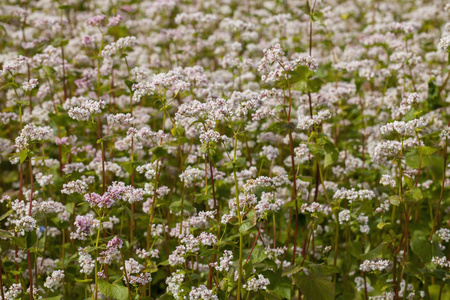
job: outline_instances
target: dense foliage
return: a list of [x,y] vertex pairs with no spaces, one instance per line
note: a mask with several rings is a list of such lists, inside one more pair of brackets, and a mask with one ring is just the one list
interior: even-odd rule
[[0,7],[0,272],[1,299],[315,299],[450,299],[450,237],[449,104],[450,5],[443,1],[307,0],[167,0],[23,1],[3,0]]

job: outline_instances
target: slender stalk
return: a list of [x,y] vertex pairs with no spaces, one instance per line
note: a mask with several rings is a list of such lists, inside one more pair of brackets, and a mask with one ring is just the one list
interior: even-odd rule
[[[95,267],[94,265],[95,271],[95,275],[94,273],[95,279],[95,286],[93,295],[93,299],[97,300],[98,298],[98,264],[96,259],[95,260]],[[97,233],[95,246],[96,250],[95,249],[97,259],[98,256],[98,248],[99,240],[102,224],[102,220],[100,220],[100,222]]]
[[[32,272],[31,261],[31,257],[29,249],[27,251],[27,256],[28,268],[30,284],[30,298],[31,300],[34,298],[33,293],[33,281]],[[29,211],[28,213],[30,217],[32,214],[33,191],[33,177],[32,170],[31,159],[29,159],[29,163],[30,181],[30,195]]]
[[126,269],[125,262],[122,252],[120,253],[121,255],[122,265],[124,274],[126,281],[126,285],[128,290],[129,298],[131,300],[132,298],[132,294],[130,286],[129,281],[128,275]]
[[2,275],[3,277],[2,268],[2,259],[0,254],[0,289],[2,300],[5,300],[3,284],[3,282]]
[[260,223],[257,234],[254,241],[253,245],[249,254],[246,260],[246,262],[248,262],[255,247],[258,239],[260,235],[260,232],[262,223]]
[[441,188],[439,201],[437,207],[432,226],[432,228],[429,239],[431,241],[433,235],[435,230],[435,228],[439,214],[441,204],[443,197],[445,185],[446,168],[447,164],[447,145],[448,139],[446,138],[444,149],[444,160],[443,171]]
[[[237,297],[236,295],[237,300],[240,300],[241,294],[242,283],[243,259],[242,254],[243,256],[243,234],[240,230],[239,233],[239,261],[238,272],[238,276]],[[234,179],[235,187],[236,207],[239,225],[239,228],[242,224],[242,220],[240,211],[239,200],[239,191],[236,171],[236,167],[233,167]],[[234,156],[233,160],[234,164],[236,162],[237,154],[237,133],[235,133],[234,144]]]

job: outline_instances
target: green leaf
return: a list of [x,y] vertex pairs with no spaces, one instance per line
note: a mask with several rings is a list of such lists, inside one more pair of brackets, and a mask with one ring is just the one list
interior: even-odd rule
[[0,216],[0,221],[4,220],[6,218],[14,212],[14,210],[10,209],[12,210],[7,211],[7,212]]
[[114,135],[109,135],[97,140],[97,144],[99,144],[104,141],[111,139],[116,136],[118,135],[116,134],[112,134]]
[[195,209],[189,202],[185,201],[184,200],[183,204],[181,200],[179,200],[171,203],[169,207],[170,209],[173,213],[177,213],[181,211],[182,209],[187,211],[190,212],[194,211]]
[[132,174],[133,170],[133,163],[130,161],[124,161],[126,162],[121,162],[120,165],[124,168],[127,173]]
[[212,198],[210,195],[201,193],[202,194],[196,194],[195,197],[195,202],[200,203],[198,202],[203,202],[207,201]]
[[298,273],[293,275],[294,280],[297,286],[299,287],[306,299],[311,300],[333,300],[335,292],[335,287],[331,281],[327,277],[323,276],[317,276],[314,272],[310,271],[308,275],[304,273]]
[[222,167],[223,167],[229,170],[232,170],[233,168],[233,163],[232,161],[228,161],[224,163],[223,162]]
[[377,246],[377,247],[370,251],[361,255],[360,258],[363,260],[371,260],[375,258],[380,256],[382,251],[383,243]]
[[420,147],[416,147],[417,150],[419,154],[428,155],[430,155],[436,152],[439,149],[432,147],[426,146],[422,146]]
[[311,12],[311,8],[309,4],[309,1],[306,1],[306,5],[302,8],[304,9],[302,9],[305,14],[309,15]]
[[152,162],[153,162],[158,159],[162,157],[164,157],[168,155],[168,151],[164,148],[160,146],[156,147],[151,149],[153,154],[152,158]]
[[389,198],[390,204],[394,205],[395,206],[399,206],[401,202],[401,198],[399,196],[395,195],[390,197]]
[[281,133],[286,131],[287,130],[287,126],[286,122],[278,121],[280,122],[275,122],[270,124],[265,131],[266,132]]
[[[287,278],[282,276],[282,272],[283,271],[279,270],[276,272],[271,271],[267,270],[268,271],[263,271],[261,274],[270,281],[270,283],[267,287],[269,293],[272,295],[280,297],[283,299],[291,299],[291,295],[292,279]],[[250,270],[254,269],[252,267]],[[246,269],[246,273],[248,273],[247,271]]]
[[35,230],[29,232],[27,232],[26,237],[26,248],[28,249],[32,247],[36,243],[37,239],[37,235]]
[[253,220],[247,220],[243,222],[239,228],[239,230],[241,233],[245,233],[250,229],[256,225],[256,222],[253,222]]
[[333,155],[332,153],[326,153],[324,160],[324,168],[326,168],[331,165],[335,162],[335,158],[334,160]]
[[28,156],[29,150],[27,149],[23,149],[25,150],[20,151],[18,155],[19,155],[20,161],[21,164],[25,161]]
[[21,101],[17,100],[19,101],[15,101],[18,105],[25,106],[26,106],[30,105],[30,101],[28,100],[19,100]]
[[410,190],[406,191],[404,195],[408,201],[413,203],[418,202],[423,199],[423,195],[421,191],[418,187],[412,187]]
[[268,256],[266,253],[266,252],[265,248],[262,248],[258,247],[256,248],[255,248],[251,256],[252,263],[259,263],[264,261]]
[[439,257],[443,256],[443,252],[442,251],[436,243],[431,244],[431,243],[426,236],[416,234],[416,235],[412,237],[410,244],[412,251],[425,263],[431,262],[432,257],[435,256],[439,256]]
[[313,22],[314,22],[321,19],[323,17],[323,13],[321,11],[317,10],[315,11],[310,15]]
[[132,88],[133,84],[137,83],[138,82],[133,82],[129,80],[125,80],[125,83],[128,88],[129,88],[130,92],[131,94],[132,92]]
[[429,110],[433,110],[442,107],[441,102],[441,97],[439,93],[439,88],[434,82],[434,78],[431,78],[429,82],[428,83],[428,92],[427,103]]
[[110,297],[114,299],[121,300],[128,300],[128,290],[125,286],[117,284],[110,284],[108,281],[104,280],[100,280],[98,283],[98,287],[100,292],[107,297]]
[[386,226],[388,226],[392,223],[387,223],[381,222],[377,224],[377,228],[381,230]]
[[49,113],[49,118],[57,125],[63,127],[69,126],[71,124],[75,123],[75,120],[71,119],[68,115],[69,114],[61,113],[57,114],[51,113]]
[[60,300],[62,297],[62,295],[57,295],[59,296],[55,296],[46,298],[46,300]]
[[301,266],[297,266],[291,265],[283,269],[282,276],[286,276],[290,275],[295,274],[301,271],[304,268]]
[[326,137],[322,136],[318,141],[319,144],[323,144],[323,147],[325,151],[324,165],[324,169],[331,165],[338,160],[339,156],[339,152],[336,146]]
[[5,239],[13,237],[13,235],[8,231],[1,229],[0,230],[0,238]]
[[75,281],[81,283],[88,283],[93,281],[93,280],[92,278],[88,279],[80,279],[76,278]]
[[14,242],[19,248],[24,249],[26,248],[27,244],[25,237],[13,237],[15,236],[11,237]]

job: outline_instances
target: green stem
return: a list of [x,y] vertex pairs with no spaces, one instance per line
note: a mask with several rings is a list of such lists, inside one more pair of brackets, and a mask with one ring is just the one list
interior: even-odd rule
[[[237,300],[240,300],[242,283],[243,257],[243,236],[242,232],[239,231],[239,241],[240,239],[239,248],[239,260],[238,279],[237,296]],[[234,165],[233,169],[234,177],[235,189],[236,205],[237,215],[239,224],[239,228],[241,226],[242,222],[239,204],[239,193],[237,176],[236,172],[236,168]],[[234,154],[233,163],[236,162],[237,142],[237,133],[235,133],[234,148]]]
[[[98,296],[98,266],[97,259],[96,260],[95,258],[95,289],[93,294],[93,298],[96,300],[97,300]],[[96,240],[95,249],[96,247],[96,258],[99,256],[98,255],[98,246],[100,234],[102,222],[100,219],[100,222],[97,233]]]

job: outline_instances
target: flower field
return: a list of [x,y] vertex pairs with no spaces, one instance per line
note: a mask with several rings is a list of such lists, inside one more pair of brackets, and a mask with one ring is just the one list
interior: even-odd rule
[[367,0],[53,0],[2,0],[0,10],[0,299],[61,299],[176,300],[268,299],[345,300],[450,299],[450,81],[450,5],[438,0],[385,1]]

